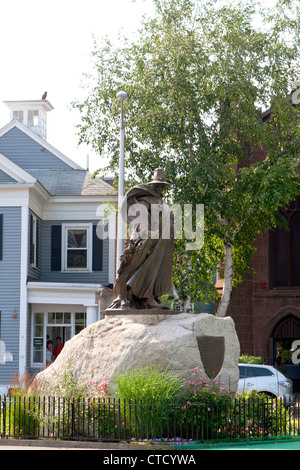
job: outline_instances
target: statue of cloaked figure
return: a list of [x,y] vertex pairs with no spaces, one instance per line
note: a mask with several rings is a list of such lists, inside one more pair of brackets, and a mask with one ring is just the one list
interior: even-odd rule
[[159,301],[159,297],[170,292],[172,288],[171,280],[174,244],[174,219],[169,207],[163,200],[163,192],[170,184],[165,181],[164,171],[159,168],[154,171],[153,180],[149,183],[135,186],[126,193],[121,210],[122,214],[130,225],[131,233],[120,259],[120,263],[114,288],[115,299],[108,309],[167,309]]

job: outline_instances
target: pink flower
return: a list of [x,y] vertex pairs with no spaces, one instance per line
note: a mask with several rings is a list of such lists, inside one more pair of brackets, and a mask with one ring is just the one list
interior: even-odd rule
[[105,395],[108,391],[109,387],[109,383],[105,381],[104,381],[97,385],[97,387],[98,391],[103,395]]
[[105,382],[101,382],[97,387],[99,389],[106,389],[108,387],[109,383],[104,381]]

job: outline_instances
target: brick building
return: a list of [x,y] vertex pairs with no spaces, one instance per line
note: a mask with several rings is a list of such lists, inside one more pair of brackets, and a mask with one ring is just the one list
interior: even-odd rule
[[[300,340],[300,198],[298,197],[284,212],[290,230],[278,229],[264,233],[256,241],[257,250],[251,262],[255,272],[246,275],[242,284],[233,289],[228,314],[234,319],[241,347],[241,352],[263,357],[268,364],[275,364],[276,355],[280,355],[286,375],[293,379],[295,391],[300,391],[300,365],[293,364],[291,358],[292,343],[296,340]],[[265,158],[266,152],[256,148],[254,155],[255,161]],[[270,112],[264,114],[264,119],[268,119]]]

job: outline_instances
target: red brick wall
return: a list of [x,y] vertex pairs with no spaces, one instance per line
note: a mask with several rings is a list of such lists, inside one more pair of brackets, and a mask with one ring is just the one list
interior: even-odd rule
[[[270,233],[267,232],[258,238],[256,244],[257,250],[251,262],[252,266],[254,267],[255,273],[249,273],[244,277],[244,282],[233,290],[232,297],[230,304],[228,313],[234,320],[241,347],[241,353],[248,353],[257,356],[261,356],[270,361],[272,355],[271,342],[270,338],[275,327],[284,317],[290,313],[300,319],[300,290],[280,291],[272,288],[270,284],[270,270],[269,253]],[[255,161],[261,161],[267,156],[267,148],[262,149],[254,147],[252,158],[250,156],[243,161],[243,166],[246,166]],[[264,121],[269,119],[269,112],[263,116]]]
[[229,308],[228,313],[234,319],[241,348],[241,354],[246,353],[252,354],[256,356],[262,356],[266,361],[271,359],[272,354],[270,338],[275,327],[284,316],[291,313],[300,319],[300,291],[292,291],[290,290],[282,291],[274,289],[269,284],[270,274],[269,251],[269,241],[270,235],[268,232],[259,237],[256,243],[257,250],[251,262],[256,273],[247,273],[242,284],[233,289],[232,297]]

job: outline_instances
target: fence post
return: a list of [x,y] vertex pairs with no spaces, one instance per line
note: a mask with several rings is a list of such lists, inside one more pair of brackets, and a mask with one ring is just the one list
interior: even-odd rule
[[73,438],[75,435],[75,413],[74,400],[71,398],[68,399],[71,400],[71,437]]
[[3,409],[3,428],[2,435],[5,436],[6,434],[6,395],[4,395],[4,399],[2,403]]

